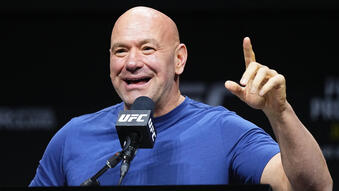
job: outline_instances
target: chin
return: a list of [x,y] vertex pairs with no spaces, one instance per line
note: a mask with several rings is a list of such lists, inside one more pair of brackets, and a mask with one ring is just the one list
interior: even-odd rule
[[152,97],[144,93],[145,94],[141,93],[137,93],[130,95],[126,96],[123,100],[125,104],[129,106],[133,104],[136,99],[141,96],[145,96],[151,98],[152,100]]

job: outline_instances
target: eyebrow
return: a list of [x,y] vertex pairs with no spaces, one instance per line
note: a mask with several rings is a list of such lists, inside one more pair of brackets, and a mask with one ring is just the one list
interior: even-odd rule
[[152,38],[148,39],[145,39],[140,42],[139,45],[142,45],[147,43],[151,43],[158,47],[159,47],[159,44],[157,40]]
[[117,48],[118,47],[128,47],[126,44],[119,42],[115,43],[111,46],[111,48],[109,49],[113,50]]
[[[159,45],[158,41],[152,38],[148,38],[150,39],[145,39],[137,43],[138,45],[139,46],[140,46],[147,43],[151,43],[153,44],[157,47],[159,47]],[[129,46],[125,43],[121,42],[116,42],[111,46],[111,50],[113,50],[118,47],[125,47],[125,48]]]

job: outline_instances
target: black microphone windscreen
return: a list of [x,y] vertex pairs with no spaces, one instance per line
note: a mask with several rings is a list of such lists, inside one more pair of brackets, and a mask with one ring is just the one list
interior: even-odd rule
[[149,110],[153,111],[154,107],[154,102],[149,97],[143,96],[141,96],[137,98],[136,99],[132,105],[131,108],[131,110]]
[[152,121],[153,111],[155,105],[153,101],[149,98],[144,96],[141,96],[136,99],[132,105],[130,110],[120,111],[119,114],[118,119],[116,123],[116,129],[119,137],[120,143],[122,148],[124,148],[124,144],[128,137],[132,138],[131,137],[135,132],[138,138],[135,144],[136,147],[141,148],[153,148],[156,137],[156,130],[154,126]]

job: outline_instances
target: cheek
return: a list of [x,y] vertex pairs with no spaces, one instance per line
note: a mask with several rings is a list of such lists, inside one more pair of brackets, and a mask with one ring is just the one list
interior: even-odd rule
[[121,71],[123,67],[123,61],[120,59],[110,59],[110,74],[111,78],[114,77],[118,76]]
[[161,75],[158,77],[165,77],[172,76],[172,73],[174,73],[174,63],[172,58],[168,56],[156,55],[150,55],[144,58],[144,62],[148,67],[149,68],[158,75]]

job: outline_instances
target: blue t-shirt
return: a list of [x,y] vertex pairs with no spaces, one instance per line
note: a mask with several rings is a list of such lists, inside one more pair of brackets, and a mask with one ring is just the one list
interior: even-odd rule
[[[200,184],[228,184],[233,182],[240,183],[248,183],[259,184],[263,170],[269,160],[279,152],[278,144],[266,133],[260,128],[221,106],[215,107],[209,106],[186,97],[184,102],[170,112],[154,119],[154,125],[157,131],[157,138],[153,149],[139,149],[131,164],[129,171],[123,181],[123,185],[177,185]],[[121,149],[115,126],[119,111],[123,110],[123,102],[94,113],[74,118],[58,131],[49,143],[37,169],[36,175],[29,186],[78,186],[102,168],[110,157]],[[120,170],[120,164],[114,168],[110,169],[98,179],[101,185],[115,185],[119,182]]]

